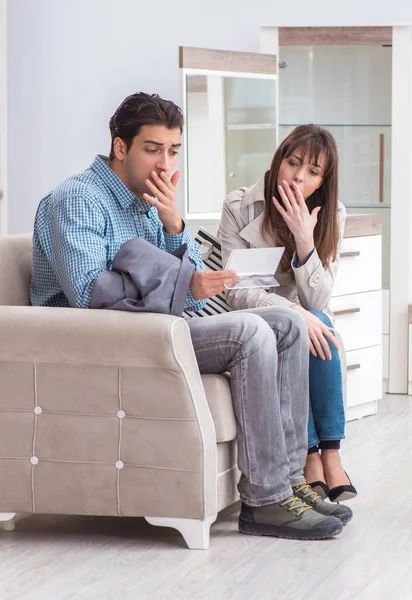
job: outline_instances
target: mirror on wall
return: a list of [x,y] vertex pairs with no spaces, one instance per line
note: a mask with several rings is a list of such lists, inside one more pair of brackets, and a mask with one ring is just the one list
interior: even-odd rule
[[232,189],[242,186],[249,186],[259,178],[264,170],[269,167],[276,145],[277,136],[276,117],[276,81],[272,79],[263,79],[240,76],[233,76],[188,74],[186,78],[186,133],[188,212],[192,214],[220,212],[224,197]]
[[186,217],[220,219],[222,204],[228,192],[239,187],[252,185],[269,166],[277,143],[277,104],[276,57],[271,55],[230,52],[196,49],[187,50],[201,52],[200,60],[194,60],[189,52],[190,68],[182,68],[185,118],[186,198],[185,207]]

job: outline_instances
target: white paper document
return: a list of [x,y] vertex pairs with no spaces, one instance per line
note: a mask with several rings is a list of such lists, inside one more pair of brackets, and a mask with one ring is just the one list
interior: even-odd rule
[[226,287],[229,289],[260,287],[267,288],[279,285],[274,276],[284,252],[284,247],[276,247],[274,248],[262,248],[240,249],[232,250],[227,263],[224,269],[236,271],[240,278],[236,283]]

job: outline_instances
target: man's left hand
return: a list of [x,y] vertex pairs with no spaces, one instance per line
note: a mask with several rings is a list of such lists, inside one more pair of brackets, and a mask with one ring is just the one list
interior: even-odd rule
[[176,201],[176,191],[177,183],[180,177],[180,171],[176,171],[170,179],[163,170],[159,175],[154,170],[151,174],[151,179],[146,179],[145,184],[152,194],[151,196],[147,193],[143,194],[143,199],[157,208],[159,217],[163,225],[166,232],[170,234],[177,234],[182,232],[183,228],[183,223],[178,211]]

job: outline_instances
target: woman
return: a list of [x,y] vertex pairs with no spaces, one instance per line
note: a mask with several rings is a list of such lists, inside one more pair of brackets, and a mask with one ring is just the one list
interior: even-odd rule
[[333,330],[333,314],[328,306],[337,270],[346,214],[345,208],[338,200],[338,160],[335,140],[328,131],[311,124],[295,128],[280,145],[275,154],[270,168],[259,181],[249,188],[241,188],[230,193],[225,200],[219,232],[224,264],[233,248],[284,246],[285,250],[275,277],[280,286],[266,290],[261,288],[235,289],[226,292],[227,301],[233,310],[273,305],[288,307],[301,313],[307,324],[310,346],[310,412],[308,428],[308,454],[305,469],[305,479],[320,496],[337,502],[354,497],[357,493],[343,468],[339,451],[345,425],[342,377],[338,343]]

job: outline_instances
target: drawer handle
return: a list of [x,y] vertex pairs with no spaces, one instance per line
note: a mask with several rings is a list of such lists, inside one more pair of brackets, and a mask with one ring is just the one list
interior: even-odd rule
[[360,251],[348,251],[346,252],[342,252],[340,255],[341,258],[350,257],[360,256]]
[[338,310],[334,311],[334,315],[336,316],[355,313],[361,312],[359,307],[352,307],[354,308],[350,308]]
[[347,367],[347,371],[351,371],[353,370],[360,369],[361,367],[360,363],[355,363],[357,364],[348,365]]

